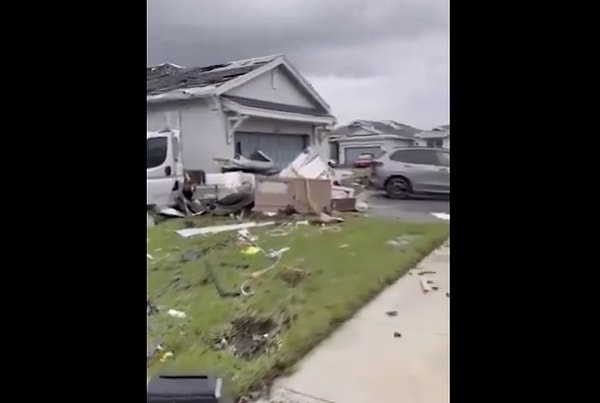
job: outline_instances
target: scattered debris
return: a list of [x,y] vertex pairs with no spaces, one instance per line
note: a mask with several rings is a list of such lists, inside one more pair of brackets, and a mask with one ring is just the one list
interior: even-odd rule
[[173,309],[169,309],[167,313],[170,316],[182,319],[186,318],[187,314],[186,316],[185,312],[184,312]]
[[230,173],[237,172],[255,173],[263,175],[275,175],[280,171],[276,166],[272,159],[260,150],[257,150],[247,158],[239,154],[232,158],[214,158],[214,160],[220,168],[222,172]]
[[398,312],[394,310],[392,311],[390,311],[386,312],[386,315],[392,317],[394,317],[398,315]]
[[293,231],[295,227],[290,223],[284,223],[284,224],[277,228],[276,228],[266,231],[266,235],[270,237],[283,237],[287,236]]
[[434,271],[423,270],[423,271],[418,272],[417,275],[422,276],[428,274],[436,274],[436,272]]
[[244,249],[243,249],[241,253],[245,255],[254,255],[262,251],[261,250],[261,249],[255,246],[250,246]]
[[427,293],[432,290],[431,289],[429,285],[426,280],[422,279],[420,279],[420,283],[423,293]]
[[410,244],[415,238],[415,236],[409,235],[402,235],[397,237],[386,242],[386,244],[395,247],[399,247],[401,248],[406,246]]
[[332,199],[331,203],[333,211],[344,212],[351,212],[356,210],[356,203],[357,203],[355,198],[351,198],[345,197],[347,198]]
[[440,288],[436,286],[432,286],[431,289],[435,291],[436,291]]
[[203,250],[189,250],[184,252],[179,260],[183,263],[199,259],[201,257],[206,253],[206,250],[202,249]]
[[450,297],[450,292],[446,292],[446,297],[450,298],[448,297]]
[[254,203],[254,210],[260,212],[269,211],[287,211],[291,210],[300,214],[316,213],[325,210],[330,210],[331,206],[331,181],[327,179],[292,178],[270,177],[257,177],[256,188]]
[[237,232],[238,236],[238,240],[241,242],[247,242],[254,246],[256,246],[256,242],[258,241],[258,237],[253,235],[246,229],[242,229]]
[[164,362],[169,359],[173,357],[174,353],[170,351],[166,351],[161,357],[159,361],[162,362]]
[[280,277],[288,286],[293,288],[309,274],[305,270],[297,268],[289,267],[285,267],[283,271],[279,275]]
[[148,346],[147,351],[147,364],[148,366],[153,362],[155,358],[157,353],[163,350],[161,343],[153,343]]
[[435,216],[435,217],[440,219],[449,221],[450,219],[450,214],[446,213],[431,213],[431,215]]
[[362,213],[366,212],[369,208],[369,206],[367,202],[360,200],[358,200],[356,201],[355,210]]
[[279,177],[286,178],[296,178],[319,179],[331,179],[333,172],[329,166],[321,159],[318,153],[309,147],[301,153],[285,168],[279,173]]
[[265,254],[265,257],[268,258],[276,258],[280,257],[283,253],[289,251],[290,249],[290,247],[285,247],[278,250],[271,250]]
[[397,338],[401,338],[402,336],[403,335],[399,332],[394,332],[394,337]]
[[335,217],[323,212],[321,212],[318,217],[318,218],[312,221],[313,223],[320,224],[324,224],[339,223],[344,222],[344,219],[340,217]]
[[223,216],[239,214],[243,218],[245,210],[250,210],[254,202],[254,193],[249,191],[247,192],[239,192],[230,194],[217,201],[212,211],[212,215]]
[[341,249],[347,248],[351,245],[348,244],[343,244],[338,247]]
[[174,208],[165,208],[160,210],[159,209],[159,214],[170,217],[175,217],[184,218],[186,215],[180,211]]
[[152,260],[154,260],[153,256],[148,253],[147,254],[147,259]]
[[231,231],[250,228],[268,226],[276,224],[274,221],[269,221],[267,222],[249,222],[236,224],[213,226],[206,227],[200,228],[194,228],[184,229],[176,231],[181,237],[188,238],[197,235],[214,234],[222,232]]
[[234,319],[231,323],[231,327],[227,335],[224,337],[232,348],[235,356],[246,359],[251,359],[266,352],[274,343],[274,337],[278,332],[276,323],[270,317],[257,317],[249,315],[245,315]]
[[159,313],[159,309],[151,302],[148,299],[147,301],[147,316],[151,316],[157,313]]

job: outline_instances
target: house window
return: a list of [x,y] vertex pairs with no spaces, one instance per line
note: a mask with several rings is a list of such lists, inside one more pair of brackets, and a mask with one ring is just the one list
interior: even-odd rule
[[443,146],[443,139],[431,139],[427,140],[427,145],[428,147],[437,148],[442,148]]

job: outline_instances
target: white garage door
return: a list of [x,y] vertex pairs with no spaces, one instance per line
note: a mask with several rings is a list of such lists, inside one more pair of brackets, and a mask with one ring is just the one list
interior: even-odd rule
[[303,151],[308,146],[308,136],[304,135],[278,134],[262,133],[237,132],[235,135],[235,152],[247,157],[257,150],[260,150],[273,160],[278,166],[283,168],[295,159],[297,155]]

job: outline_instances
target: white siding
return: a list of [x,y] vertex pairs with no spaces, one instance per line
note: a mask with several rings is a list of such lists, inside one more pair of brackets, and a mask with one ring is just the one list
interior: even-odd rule
[[[442,147],[449,150],[450,148],[450,137],[446,137],[448,138],[444,138],[443,141]],[[425,139],[417,139],[416,141],[416,145],[421,146],[427,146],[427,140]]]
[[209,173],[213,173],[218,172],[218,168],[214,162],[213,158],[217,157],[221,157],[225,158],[233,156],[233,144],[228,145],[226,139],[226,121],[223,113],[219,110],[213,110],[205,99],[192,102],[188,102],[181,105],[181,135],[183,160],[185,169],[192,170],[203,170]]
[[235,88],[227,93],[231,95],[249,98],[271,102],[290,105],[306,107],[315,107],[317,106],[310,96],[303,91],[288,74],[283,67],[278,67],[255,78],[243,85]]
[[161,130],[167,128],[179,129],[181,133],[181,141],[183,162],[185,169],[196,170],[202,169],[209,173],[219,171],[213,161],[213,157],[233,157],[233,146],[226,144],[226,134],[225,120],[221,111],[211,110],[206,100],[198,100],[192,102],[167,104],[163,106],[153,107],[147,106],[147,130]]
[[147,131],[159,131],[165,129],[173,129],[180,130],[180,117],[179,112],[176,108],[170,107],[165,108],[147,108]]
[[445,138],[443,142],[443,147],[449,150],[450,148],[450,137],[446,138]]

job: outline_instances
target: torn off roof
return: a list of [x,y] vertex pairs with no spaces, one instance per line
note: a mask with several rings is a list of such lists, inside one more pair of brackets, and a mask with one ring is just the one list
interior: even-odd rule
[[147,95],[156,95],[179,89],[199,88],[211,86],[217,87],[233,79],[246,74],[260,67],[277,59],[279,55],[241,60],[201,67],[192,67],[188,68],[169,63],[147,67]]

